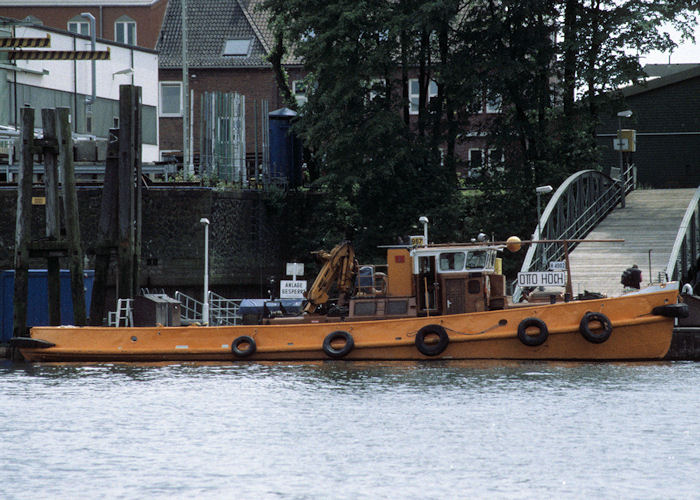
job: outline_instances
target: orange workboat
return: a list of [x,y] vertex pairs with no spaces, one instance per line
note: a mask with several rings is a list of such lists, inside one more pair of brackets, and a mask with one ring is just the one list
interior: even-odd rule
[[687,315],[687,305],[678,302],[678,283],[658,284],[610,298],[574,299],[568,294],[553,292],[530,294],[529,302],[514,304],[505,294],[505,278],[500,272],[499,252],[506,248],[517,250],[521,242],[426,245],[423,240],[414,245],[387,247],[387,266],[357,266],[350,243],[342,243],[328,253],[319,253],[325,264],[309,291],[304,309],[294,314],[277,307],[264,307],[264,313],[235,326],[69,327],[32,327],[30,337],[13,339],[13,344],[28,361],[136,361],[311,360],[334,359],[357,360],[517,359],[578,360],[647,360],[664,358],[670,346],[675,317]]

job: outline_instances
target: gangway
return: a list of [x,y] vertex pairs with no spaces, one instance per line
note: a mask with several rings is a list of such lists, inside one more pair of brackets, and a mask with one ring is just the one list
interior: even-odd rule
[[627,196],[625,208],[616,208],[589,233],[586,239],[605,239],[622,238],[625,242],[605,244],[583,242],[570,254],[571,276],[575,294],[585,290],[603,293],[609,296],[621,294],[623,287],[619,280],[623,271],[635,264],[642,270],[643,283],[655,282],[678,278],[678,276],[667,276],[667,271],[679,230],[687,210],[696,193],[697,189],[657,189],[653,190],[637,190]]
[[[625,269],[635,264],[642,270],[644,283],[672,280],[688,280],[699,271],[697,261],[700,251],[700,189],[675,189],[635,190],[633,181],[625,185],[626,201],[622,209],[620,180],[589,169],[573,174],[560,186],[549,201],[533,234],[533,239],[552,241],[552,243],[535,243],[528,248],[521,272],[547,270],[550,262],[564,260],[563,246],[553,240],[601,240],[624,239],[619,243],[604,243],[584,242],[569,245],[569,256],[574,296],[586,291],[603,293],[609,296],[619,294],[624,290],[620,280]],[[518,301],[521,290],[515,289],[514,300]],[[634,175],[626,175],[626,179],[634,179]]]

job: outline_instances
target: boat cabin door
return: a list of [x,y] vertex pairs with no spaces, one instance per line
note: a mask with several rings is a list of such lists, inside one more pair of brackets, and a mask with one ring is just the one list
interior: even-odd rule
[[419,256],[419,272],[416,276],[416,282],[418,313],[424,315],[428,314],[433,315],[440,313],[440,306],[437,291],[438,287],[435,260],[435,256]]

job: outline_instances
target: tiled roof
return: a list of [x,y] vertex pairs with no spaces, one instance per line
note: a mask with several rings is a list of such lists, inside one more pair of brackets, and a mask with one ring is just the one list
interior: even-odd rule
[[[270,65],[265,58],[270,49],[272,37],[267,26],[267,16],[254,7],[262,0],[187,0],[188,64],[192,68],[261,67]],[[160,69],[180,68],[182,64],[181,13],[181,2],[171,0],[168,4],[157,48],[160,52]],[[253,39],[249,56],[222,56],[225,41],[234,39]]]

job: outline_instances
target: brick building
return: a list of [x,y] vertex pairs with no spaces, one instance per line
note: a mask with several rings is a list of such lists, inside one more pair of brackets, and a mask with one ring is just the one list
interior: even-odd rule
[[[636,152],[630,154],[630,161],[636,165],[639,185],[658,188],[669,187],[695,187],[700,185],[700,82],[700,64],[673,64],[669,65],[649,65],[644,68],[650,78],[643,84],[622,89],[624,103],[620,109],[631,110],[633,114],[629,119],[621,118],[622,129],[636,129]],[[613,141],[618,129],[618,117],[614,113],[598,127],[597,136],[603,152],[602,165],[606,167],[617,166],[619,162],[618,152],[613,150]]]
[[[204,92],[238,93],[245,97],[245,148],[249,157],[255,154],[256,128],[258,137],[258,154],[261,155],[262,116],[261,101],[267,101],[269,111],[284,107],[271,65],[266,58],[270,52],[273,42],[265,14],[257,9],[261,0],[187,0],[187,43],[191,117],[191,140],[196,160],[199,149],[202,123],[201,100]],[[181,1],[170,1],[166,11],[157,48],[160,53],[160,142],[163,153],[183,151],[182,36]],[[288,60],[286,66],[292,86],[301,93],[302,65]],[[216,122],[205,122],[212,126]]]
[[156,45],[168,0],[109,0],[108,2],[96,0],[0,0],[1,15],[20,20],[26,20],[34,24],[73,32],[85,35],[90,35],[88,19],[80,15],[84,13],[91,13],[96,19],[96,37],[125,44],[154,49]]

